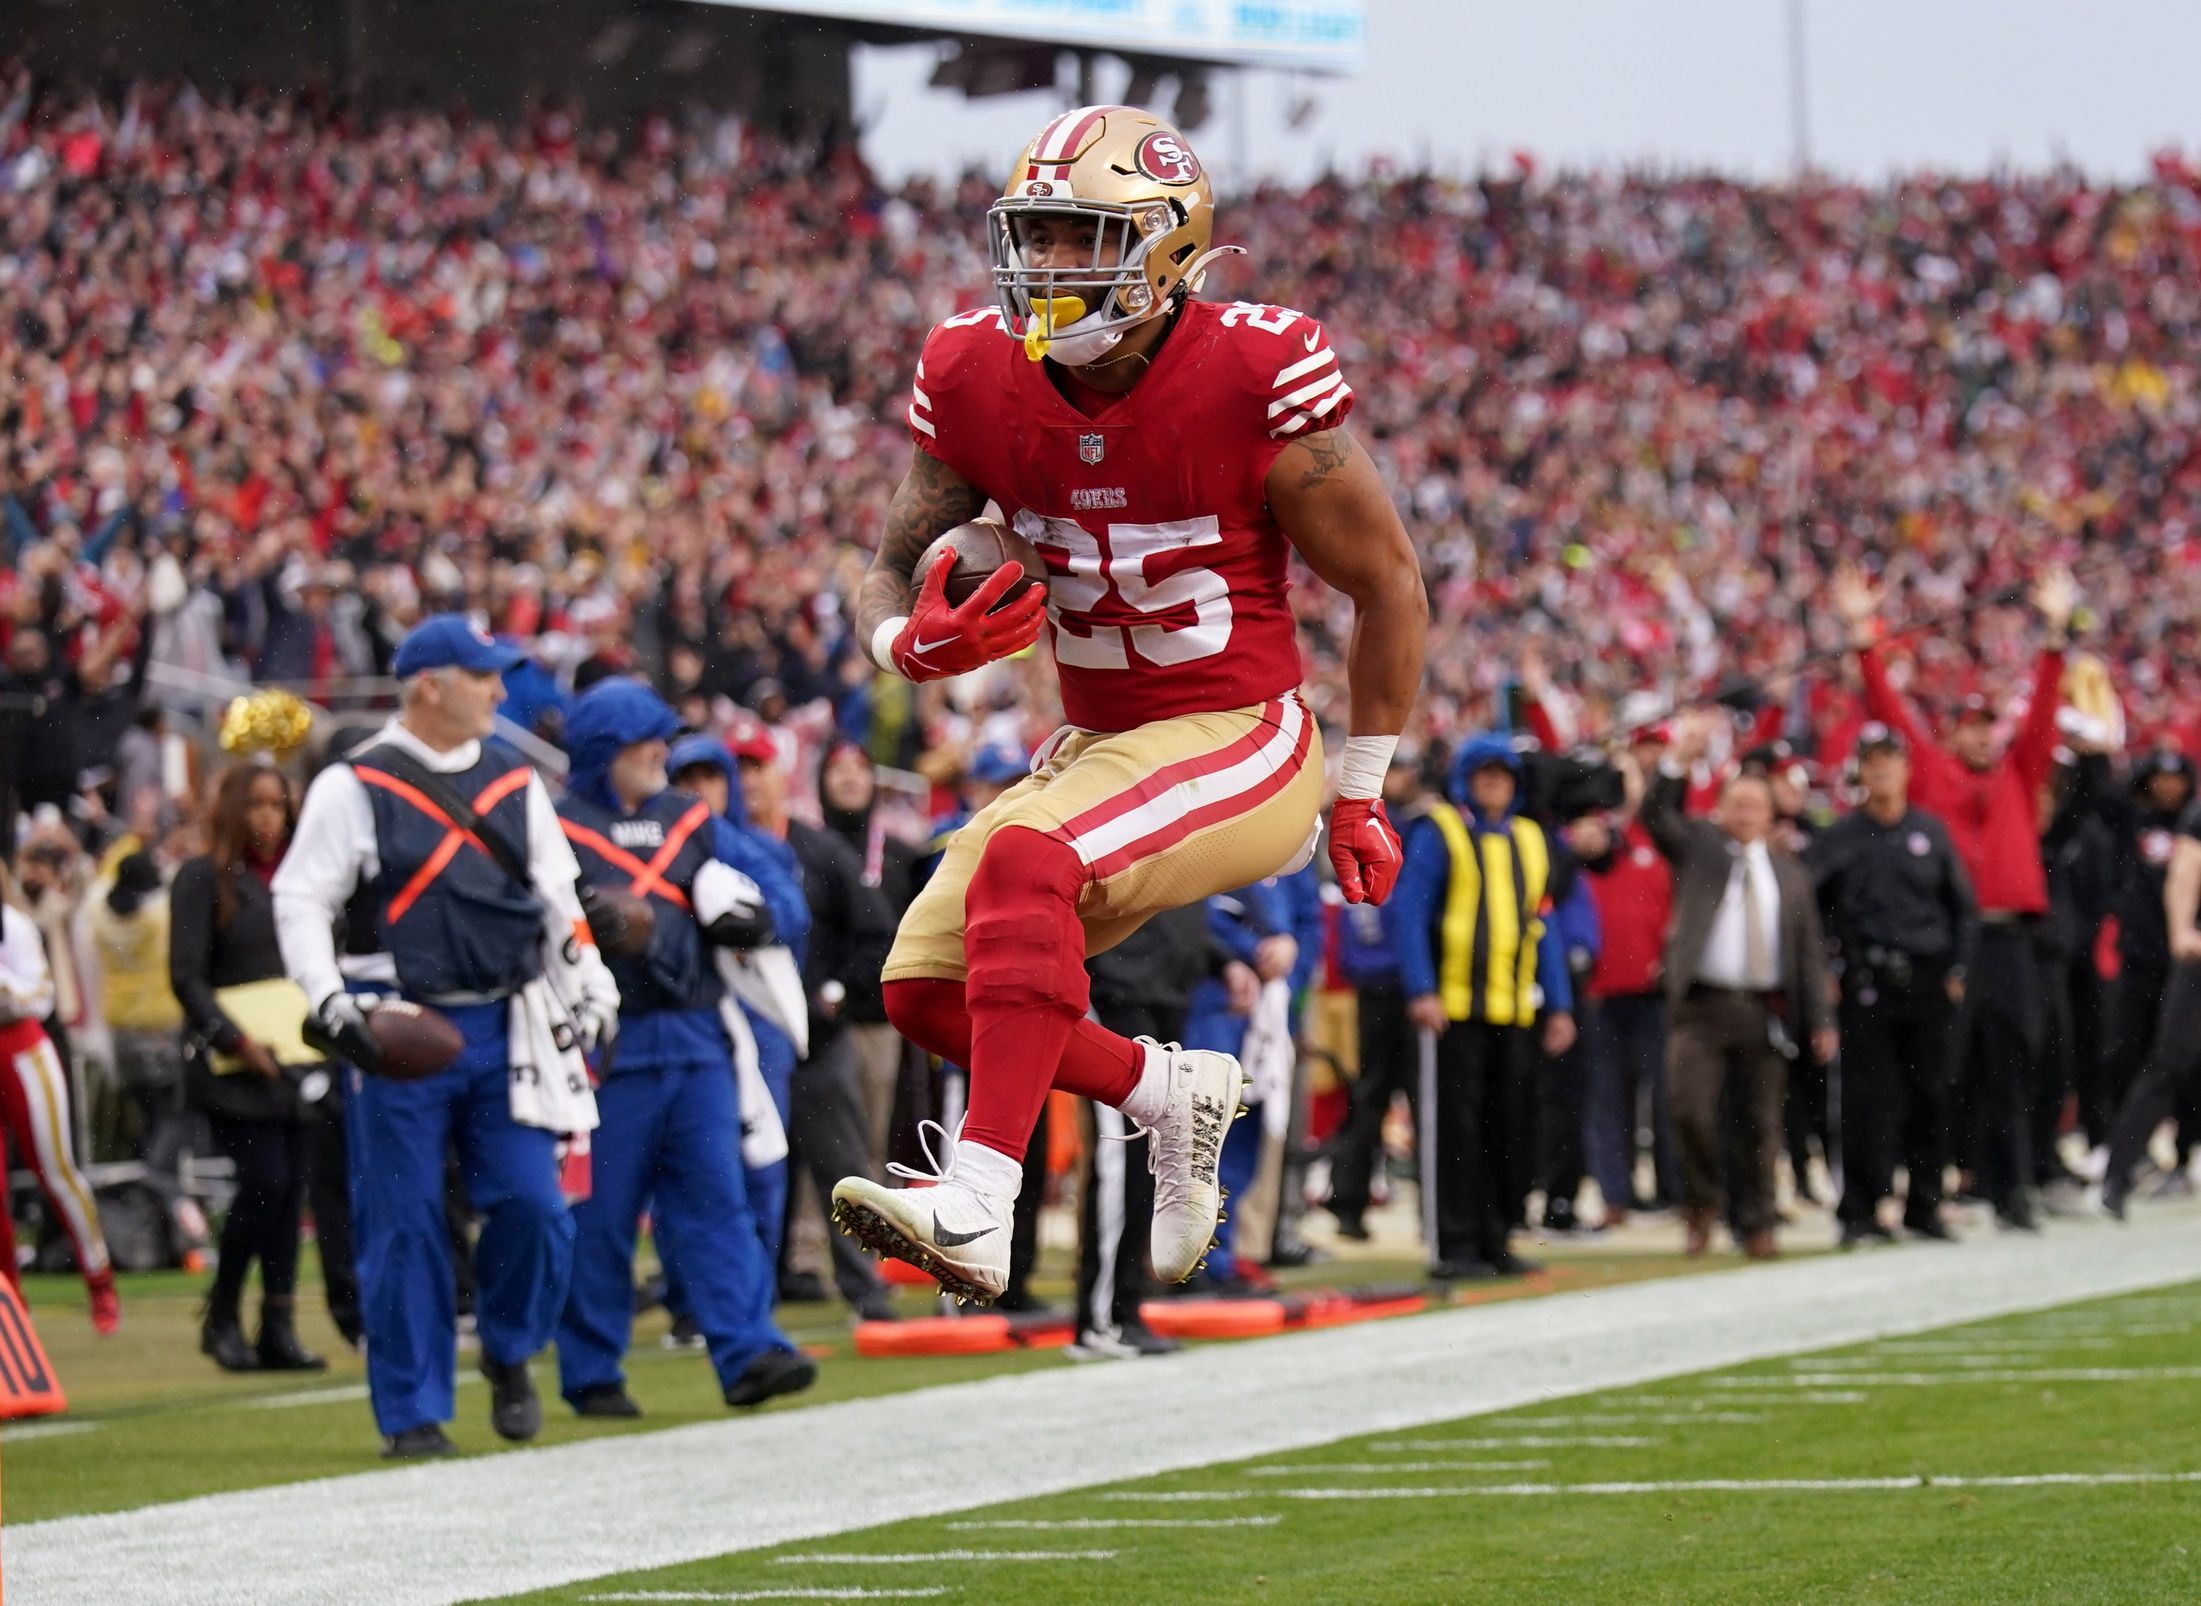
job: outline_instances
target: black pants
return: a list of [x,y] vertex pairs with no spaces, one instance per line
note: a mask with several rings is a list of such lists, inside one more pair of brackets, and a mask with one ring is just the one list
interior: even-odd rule
[[[332,1322],[350,1343],[358,1343],[362,1330],[347,1175],[345,1113],[340,1077],[332,1077],[332,1088],[308,1117],[307,1201],[313,1215],[317,1248],[323,1275],[325,1300]],[[471,1267],[471,1255],[456,1255],[455,1264]]]
[[2067,1106],[2075,1094],[2083,1101],[2098,1079],[2096,1065],[2103,1052],[2104,1005],[2102,981],[2094,966],[2091,950],[2070,956],[2043,949],[2039,961],[2043,987],[2043,1035],[2039,1074],[2030,1107],[2028,1133],[2034,1179],[2039,1184],[2068,1175],[2057,1148]]
[[1654,1168],[1654,1201],[1670,1204],[1680,1197],[1681,1188],[1668,1105],[1666,1065],[1666,1000],[1661,992],[1616,995],[1599,999],[1585,1033],[1592,1039],[1592,1086],[1585,1121],[1589,1163],[1598,1180],[1608,1210],[1636,1208],[1635,1176],[1639,1135],[1648,1128]]
[[[845,1177],[869,1175],[870,1165],[860,1086],[852,1041],[837,1031],[820,1044],[814,1038],[812,1056],[798,1066],[792,1078],[788,1130],[790,1179],[807,1171],[821,1201],[829,1212],[833,1187]],[[835,1286],[852,1305],[884,1288],[872,1259],[843,1232],[829,1230],[827,1236]],[[787,1236],[783,1234],[783,1263]]]
[[1343,1128],[1334,1139],[1330,1209],[1341,1222],[1357,1223],[1368,1208],[1374,1171],[1382,1156],[1382,1128],[1395,1095],[1403,1094],[1414,1109],[1420,1077],[1418,1036],[1407,1020],[1405,991],[1394,984],[1365,987],[1358,992],[1358,1034],[1359,1075],[1351,1090],[1349,1111]]
[[1050,1100],[1042,1099],[1025,1153],[1020,1191],[1013,1209],[1009,1272],[1001,1303],[1013,1310],[1029,1302],[1029,1282],[1037,1260],[1039,1219],[1045,1196],[1051,1139]]
[[1959,1155],[1975,1172],[1975,1188],[2005,1214],[2034,1184],[2029,1124],[2042,1038],[2041,975],[2031,921],[1990,923],[1982,927],[1968,977],[1960,1034],[1963,1071],[1959,1101],[1963,1114],[1957,1130]]
[[217,1315],[235,1316],[252,1261],[260,1261],[263,1294],[270,1299],[288,1299],[294,1295],[300,1236],[300,1217],[307,1172],[307,1131],[301,1122],[247,1120],[215,1113],[209,1121],[216,1148],[233,1163],[236,1189],[218,1243],[219,1262],[210,1295],[210,1309]]
[[1801,1198],[1813,1198],[1810,1170],[1814,1139],[1821,1155],[1832,1162],[1828,1126],[1829,1097],[1827,1069],[1806,1053],[1789,1063],[1784,1092],[1783,1130],[1797,1195]]
[[1456,1021],[1424,1047],[1420,1111],[1422,1191],[1425,1231],[1434,1263],[1495,1262],[1506,1252],[1509,1226],[1518,1216],[1530,1182],[1526,1137],[1530,1046],[1525,1029]]
[[2094,1085],[2082,1093],[2082,1117],[2091,1143],[2105,1146],[2110,1142],[2124,1098],[2150,1055],[2162,1011],[2170,974],[2167,970],[2129,966],[2121,971],[2111,990],[2107,1050],[2096,1059]]
[[1548,1220],[1554,1204],[1563,1202],[1570,1210],[1582,1186],[1587,1158],[1585,1131],[1591,1078],[1591,1041],[1597,1005],[1579,990],[1575,1000],[1576,1039],[1568,1052],[1553,1059],[1535,1048],[1538,1125],[1539,1182],[1546,1196],[1545,1211]]
[[2117,1186],[2128,1183],[2158,1125],[2178,1107],[2181,1097],[2192,1092],[2201,1063],[2201,963],[2175,964],[2169,978],[2153,1050],[2122,1102],[2111,1136],[2106,1179]]
[[1837,1214],[1846,1225],[1870,1224],[1878,1201],[1893,1192],[1893,1168],[1899,1157],[1909,1176],[1904,1220],[1917,1227],[1936,1219],[1946,1162],[1945,1123],[1949,1038],[1954,1012],[1939,972],[1915,972],[1910,986],[1898,990],[1879,982],[1869,971],[1854,968],[1845,976],[1840,1011],[1840,1151],[1842,1188]]
[[[1151,1290],[1150,1272],[1153,1183],[1148,1164],[1148,1138],[1123,1141],[1133,1129],[1118,1110],[1082,1101],[1084,1149],[1082,1185],[1079,1190],[1079,1244],[1076,1279],[1076,1330],[1081,1336],[1110,1334],[1139,1319],[1139,1308]],[[1094,1001],[1094,1015],[1104,1027],[1127,1037],[1171,1041],[1182,1035],[1183,1011],[1159,1010],[1140,1002],[1097,995]]]

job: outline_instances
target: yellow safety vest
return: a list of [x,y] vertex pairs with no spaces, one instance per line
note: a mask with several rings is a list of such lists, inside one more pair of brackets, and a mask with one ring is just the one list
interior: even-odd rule
[[1549,874],[1549,852],[1542,830],[1534,821],[1515,816],[1506,832],[1474,833],[1453,804],[1438,801],[1426,810],[1445,841],[1451,864],[1443,913],[1437,970],[1440,996],[1448,1019],[1482,1021],[1495,1025],[1528,1025],[1537,1011],[1537,948],[1544,928],[1541,916]]

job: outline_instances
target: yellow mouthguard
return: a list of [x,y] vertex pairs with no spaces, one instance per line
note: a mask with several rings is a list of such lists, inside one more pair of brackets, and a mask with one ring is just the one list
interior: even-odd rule
[[1024,348],[1029,361],[1038,362],[1048,354],[1055,329],[1075,323],[1086,314],[1086,303],[1082,298],[1070,295],[1060,295],[1049,298],[1039,298],[1032,301],[1033,317],[1024,341]]

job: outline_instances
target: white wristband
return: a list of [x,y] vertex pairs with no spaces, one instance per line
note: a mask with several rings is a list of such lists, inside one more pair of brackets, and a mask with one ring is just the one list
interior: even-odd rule
[[874,632],[868,645],[869,656],[876,666],[891,673],[900,674],[892,658],[892,646],[909,622],[908,616],[896,616],[885,621]]
[[1343,798],[1372,799],[1381,797],[1383,781],[1399,739],[1397,734],[1349,737],[1343,749],[1339,774],[1338,795]]

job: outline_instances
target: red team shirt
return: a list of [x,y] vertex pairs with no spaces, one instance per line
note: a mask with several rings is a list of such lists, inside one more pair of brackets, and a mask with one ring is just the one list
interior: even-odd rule
[[930,332],[919,361],[908,418],[915,443],[998,504],[1006,521],[1041,551],[1050,571],[1048,611],[1066,718],[1084,729],[1117,732],[1171,717],[1247,707],[1298,689],[1302,677],[1287,594],[1288,543],[1267,505],[1264,480],[1275,459],[1291,442],[1344,422],[1353,395],[1320,323],[1290,308],[1187,302],[1147,373],[1089,417],[1068,401],[991,308],[957,314]]

